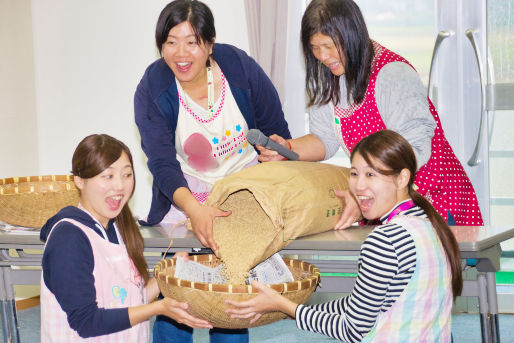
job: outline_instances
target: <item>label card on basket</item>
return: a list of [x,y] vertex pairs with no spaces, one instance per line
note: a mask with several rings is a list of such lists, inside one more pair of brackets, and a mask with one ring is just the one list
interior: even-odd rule
[[275,254],[263,262],[262,262],[250,271],[248,279],[246,280],[246,284],[250,284],[252,280],[256,280],[263,283],[268,284],[277,284],[287,282],[293,282],[294,278],[291,272],[280,255],[276,252]]
[[[191,260],[186,261],[179,256],[176,261],[175,272],[174,277],[185,280],[196,282],[219,284],[223,284],[227,282],[222,275],[223,264],[218,265],[215,269]],[[276,284],[294,281],[294,277],[280,255],[276,253],[265,261],[260,263],[249,272],[249,276],[246,281],[246,284],[250,284],[253,279],[268,284]]]
[[210,283],[217,284],[221,284],[225,283],[225,281],[221,274],[222,265],[217,266],[219,267],[213,268],[209,267],[197,262],[191,261],[192,260],[187,261],[180,257],[177,257],[174,277],[177,278],[195,282]]

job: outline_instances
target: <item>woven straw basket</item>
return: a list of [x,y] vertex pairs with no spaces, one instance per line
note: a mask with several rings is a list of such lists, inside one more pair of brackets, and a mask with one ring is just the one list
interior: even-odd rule
[[[244,285],[212,284],[193,282],[173,277],[175,265],[175,258],[160,261],[155,267],[154,274],[157,279],[160,289],[163,295],[189,304],[189,312],[193,315],[207,320],[215,327],[233,329],[255,327],[275,322],[287,316],[281,312],[272,312],[265,314],[255,323],[249,324],[250,319],[233,319],[224,311],[230,306],[225,303],[226,299],[239,301],[248,300],[256,296],[258,291],[249,286]],[[286,264],[292,273],[295,281],[293,282],[270,285],[271,288],[277,291],[292,301],[298,303],[305,303],[313,292],[320,281],[320,272],[314,265],[305,262],[283,258]],[[197,255],[189,256],[192,260],[215,268],[220,262],[215,256],[211,255]]]
[[71,205],[77,205],[79,201],[79,194],[77,189],[74,184],[72,175],[49,175],[47,176],[35,176],[19,177],[0,179],[0,220],[10,224],[19,226],[40,228],[52,216],[64,207]]

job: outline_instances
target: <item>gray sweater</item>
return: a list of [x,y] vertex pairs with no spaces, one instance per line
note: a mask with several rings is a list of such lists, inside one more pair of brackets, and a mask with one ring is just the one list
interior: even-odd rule
[[[429,160],[431,152],[431,141],[436,127],[436,123],[430,111],[425,88],[415,70],[407,64],[402,62],[393,62],[384,66],[378,74],[375,86],[376,103],[381,117],[387,128],[401,134],[414,148],[418,164],[418,169]],[[310,132],[318,137],[325,144],[326,154],[325,159],[332,157],[340,147],[335,131],[334,112],[332,103],[320,106],[311,106],[309,120]],[[340,79],[340,102],[337,107],[348,108],[344,75]]]

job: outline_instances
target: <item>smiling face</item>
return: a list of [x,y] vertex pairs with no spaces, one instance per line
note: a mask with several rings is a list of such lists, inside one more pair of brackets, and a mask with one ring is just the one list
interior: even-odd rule
[[[398,203],[409,198],[408,193],[407,184],[411,173],[407,169],[403,169],[398,175],[385,175],[380,173],[368,164],[364,158],[358,153],[353,156],[350,174],[349,187],[351,191],[356,197],[362,213],[365,218],[370,220],[379,218],[387,213]],[[387,168],[378,160],[370,158],[372,164],[378,169],[387,170]]]
[[312,52],[316,59],[317,59],[327,67],[329,68],[334,75],[339,76],[345,73],[344,62],[344,56],[339,56],[338,50],[332,38],[319,32],[311,36],[310,40],[310,44]]
[[162,55],[165,61],[172,70],[175,76],[184,88],[190,85],[194,85],[206,82],[206,62],[212,52],[212,44],[207,44],[203,42],[198,42],[192,27],[189,22],[185,21],[173,27],[169,32],[167,40],[162,46]]
[[126,153],[123,151],[119,159],[99,174],[91,178],[83,179],[75,175],[75,183],[80,192],[80,202],[85,209],[101,224],[106,228],[109,220],[116,217],[121,211],[130,198],[134,188],[134,178],[132,166]]

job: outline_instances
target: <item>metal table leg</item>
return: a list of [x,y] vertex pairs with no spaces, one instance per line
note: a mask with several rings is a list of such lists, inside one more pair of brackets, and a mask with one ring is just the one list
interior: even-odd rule
[[6,298],[7,312],[9,324],[11,340],[7,342],[20,343],[18,321],[17,316],[17,312],[15,298],[13,286],[11,278],[10,267],[7,269],[3,269],[4,291],[5,289]]
[[489,328],[491,336],[491,342],[500,343],[499,323],[498,318],[498,304],[496,288],[495,272],[486,272],[487,290],[487,296],[489,308]]
[[6,287],[4,273],[4,267],[0,267],[0,304],[2,319],[2,325],[4,342],[11,342],[9,321],[8,316],[8,309],[6,291]]
[[489,312],[488,302],[487,285],[486,277],[484,273],[478,273],[477,277],[478,287],[479,296],[478,297],[480,318],[480,322],[482,338],[482,343],[490,343],[490,337]]
[[12,342],[16,343],[20,343],[19,332],[19,328],[17,314],[16,303],[15,299],[7,300],[7,304],[10,309],[11,321],[10,325],[11,327],[11,338]]

